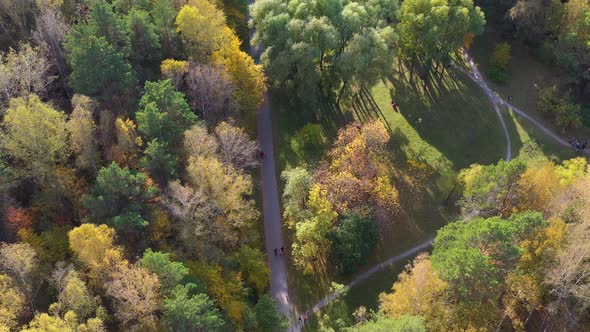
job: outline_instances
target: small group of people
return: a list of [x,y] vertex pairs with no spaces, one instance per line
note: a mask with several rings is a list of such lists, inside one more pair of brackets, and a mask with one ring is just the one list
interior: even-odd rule
[[280,249],[280,253],[279,255],[279,250],[278,248],[274,248],[274,252],[275,256],[283,256],[285,254],[284,251],[284,247],[281,247]]
[[585,142],[581,144],[579,140],[577,138],[573,137],[569,140],[569,143],[573,149],[577,152],[580,152],[585,150],[587,146],[588,142],[589,141],[585,141]]

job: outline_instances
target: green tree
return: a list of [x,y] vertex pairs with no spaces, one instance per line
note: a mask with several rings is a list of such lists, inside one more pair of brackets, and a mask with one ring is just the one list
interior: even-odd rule
[[140,162],[143,167],[146,168],[155,180],[162,184],[166,184],[170,180],[176,176],[178,165],[178,157],[176,154],[170,153],[170,148],[167,144],[159,142],[158,138],[148,142],[144,155]]
[[114,95],[122,95],[134,90],[134,86],[136,81],[135,74],[130,65],[125,58],[124,54],[117,52],[113,46],[109,44],[105,37],[97,37],[86,30],[82,30],[77,33],[72,34],[67,37],[64,46],[68,53],[68,58],[72,71],[70,77],[70,81],[75,91],[82,94],[94,97],[98,97],[102,101],[111,101]]
[[156,26],[152,23],[148,12],[137,9],[132,9],[127,15],[126,20],[127,28],[129,32],[130,60],[138,70],[147,70],[159,66],[161,59],[160,42],[159,37],[156,32]]
[[258,302],[254,308],[255,315],[257,324],[257,330],[262,331],[269,332],[286,329],[288,326],[288,322],[286,317],[281,313],[278,310],[275,302],[270,295],[264,294],[259,298]]
[[165,301],[163,308],[163,320],[169,330],[182,332],[197,331],[218,331],[222,330],[224,323],[221,313],[215,306],[213,301],[205,294],[201,293],[195,293],[196,285],[190,283],[185,285],[180,285],[176,287]]
[[183,279],[188,275],[189,271],[181,262],[175,262],[170,259],[170,254],[159,252],[155,252],[148,248],[144,253],[140,261],[141,266],[151,272],[158,276],[162,290],[167,293],[172,292],[176,286],[180,284]]
[[240,266],[240,271],[243,273],[248,285],[252,287],[260,294],[265,291],[268,287],[270,279],[269,279],[270,271],[267,265],[266,266],[265,256],[259,249],[250,247],[243,244],[235,255],[235,258]]
[[402,57],[411,61],[413,70],[414,65],[418,60],[430,69],[432,62],[439,63],[447,60],[449,53],[455,51],[463,45],[465,37],[470,34],[477,35],[483,32],[485,21],[484,13],[478,7],[474,6],[472,0],[443,0],[439,1],[425,0],[409,0],[402,3],[399,19],[398,29],[400,34],[399,49]]
[[70,154],[68,146],[68,135],[64,113],[55,109],[43,102],[36,95],[32,95],[27,98],[18,98],[11,100],[10,105],[2,122],[2,130],[0,134],[0,147],[3,156],[8,158],[13,164],[12,173],[19,177],[30,178],[42,186],[50,186],[54,180],[53,170],[55,166],[66,161]]
[[126,167],[122,168],[115,163],[111,163],[109,166],[101,168],[98,174],[95,186],[91,192],[83,196],[84,205],[88,210],[90,219],[95,222],[104,222],[118,230],[127,231],[131,231],[146,227],[148,223],[145,219],[147,218],[147,204],[157,193],[157,188],[148,184],[146,176],[140,172],[133,171]]
[[315,102],[319,94],[331,95],[331,89],[349,84],[362,84],[374,82],[384,70],[390,68],[394,51],[395,35],[389,21],[397,8],[398,1],[367,1],[333,0],[322,2],[301,2],[297,0],[269,0],[256,2],[251,7],[252,19],[251,23],[256,29],[254,43],[266,46],[260,60],[274,81],[288,86],[295,85],[297,96],[305,100]]
[[503,82],[507,80],[508,76],[508,66],[511,56],[510,54],[511,50],[510,44],[505,42],[496,45],[492,54],[490,58],[490,64],[489,75],[491,79],[497,82]]
[[281,177],[285,183],[283,194],[284,209],[283,216],[285,222],[290,228],[294,228],[296,223],[303,218],[306,214],[305,208],[310,189],[313,183],[313,177],[305,168],[299,167],[287,169],[282,172]]
[[136,114],[139,132],[149,140],[157,138],[169,144],[173,147],[177,146],[182,140],[184,131],[196,123],[197,117],[191,112],[190,108],[185,99],[183,93],[176,91],[170,79],[153,82],[145,82],[144,93],[139,104],[139,109]]
[[378,331],[401,332],[425,332],[427,331],[424,318],[420,316],[410,316],[406,315],[395,319],[386,317],[377,314],[373,319],[365,323],[345,329],[349,332],[369,332]]
[[175,29],[174,20],[176,15],[176,11],[173,6],[170,0],[156,0],[150,8],[150,13],[153,19],[158,34],[160,38],[160,43],[163,48],[162,50],[166,58],[172,57],[175,53],[178,44],[177,35]]
[[123,18],[116,14],[112,5],[105,0],[96,0],[91,3],[90,12],[87,17],[86,23],[81,23],[74,27],[74,33],[76,34],[80,33],[97,37],[97,38],[104,37],[108,43],[118,51],[126,54],[128,53],[129,35],[129,31]]
[[332,240],[332,249],[331,260],[338,271],[342,273],[349,273],[373,251],[378,239],[378,228],[373,218],[369,216],[362,216],[354,213],[341,220],[335,231],[331,236]]

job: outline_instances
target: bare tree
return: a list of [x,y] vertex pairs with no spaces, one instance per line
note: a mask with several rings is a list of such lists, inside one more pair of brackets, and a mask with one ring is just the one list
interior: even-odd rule
[[243,169],[256,167],[258,165],[258,161],[256,155],[259,150],[259,146],[255,141],[251,140],[242,128],[236,127],[226,122],[221,122],[215,129],[215,133],[218,139],[220,146],[220,151],[221,157],[224,162],[232,165],[237,169]]
[[34,41],[40,45],[46,44],[51,54],[51,59],[62,84],[69,97],[70,91],[67,85],[67,66],[64,55],[64,51],[62,45],[65,36],[68,32],[69,28],[62,13],[56,8],[45,5],[46,6],[40,6],[36,19],[36,30],[33,35]]
[[223,67],[198,64],[191,64],[189,71],[186,76],[187,95],[192,108],[197,112],[207,121],[214,123],[227,117],[238,109],[238,105],[233,97],[236,87],[224,70]]
[[55,77],[48,75],[51,65],[47,58],[43,47],[33,47],[29,44],[24,43],[20,44],[18,52],[11,48],[8,53],[0,54],[0,90],[2,93],[0,100],[6,103],[13,97],[26,96],[32,93],[42,96],[46,91],[49,84],[53,81]]

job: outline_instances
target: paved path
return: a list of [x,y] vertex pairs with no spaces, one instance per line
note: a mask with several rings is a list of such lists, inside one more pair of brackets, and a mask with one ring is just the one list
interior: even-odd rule
[[[263,212],[265,244],[267,252],[268,263],[271,273],[271,293],[278,306],[279,310],[289,319],[289,331],[294,332],[300,332],[300,327],[295,322],[293,317],[291,307],[288,296],[288,281],[286,264],[287,256],[275,256],[274,250],[276,247],[280,253],[280,247],[285,247],[282,231],[281,213],[278,192],[276,172],[274,156],[272,126],[270,109],[269,104],[269,94],[265,92],[263,104],[258,112],[258,138],[260,146],[264,154],[260,171],[262,183]],[[254,45],[250,44],[250,51],[251,55],[258,64],[262,48],[260,45]],[[255,30],[250,28],[250,41],[252,40]],[[255,0],[250,0],[248,2],[250,6]]]

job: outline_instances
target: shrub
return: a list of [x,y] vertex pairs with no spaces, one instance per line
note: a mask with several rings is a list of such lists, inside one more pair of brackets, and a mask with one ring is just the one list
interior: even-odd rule
[[490,58],[490,68],[488,74],[490,78],[494,81],[499,82],[505,82],[508,78],[508,65],[510,61],[511,57],[511,46],[507,43],[501,43],[497,44]]

